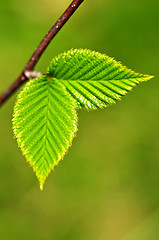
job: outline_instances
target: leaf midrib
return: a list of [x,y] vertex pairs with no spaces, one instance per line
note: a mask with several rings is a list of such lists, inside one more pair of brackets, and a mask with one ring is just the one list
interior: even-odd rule
[[140,81],[141,80],[142,81],[144,79],[148,79],[148,80],[152,77],[150,76],[145,76],[147,75],[140,77],[123,78],[119,79],[62,79],[56,78],[57,80],[62,81],[93,81],[91,82],[96,81],[122,81],[127,80],[132,81],[130,80],[138,79]]
[[42,164],[42,170],[43,168],[42,173],[43,176],[44,174],[44,168],[47,172],[47,168],[46,170],[45,165],[46,163],[49,167],[49,164],[46,160],[46,143],[48,131],[48,118],[49,108],[50,100],[49,95],[50,97],[50,90],[49,92],[51,82],[49,80],[47,83],[47,99],[46,103],[47,101],[46,112],[46,118],[45,116],[46,120],[46,128],[44,136],[44,148],[43,152],[44,150],[43,160],[44,160]]

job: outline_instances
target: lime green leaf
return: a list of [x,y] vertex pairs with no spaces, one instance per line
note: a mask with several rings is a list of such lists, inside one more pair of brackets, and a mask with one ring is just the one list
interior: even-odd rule
[[101,108],[105,107],[114,103],[118,100],[139,83],[150,79],[153,77],[146,75],[140,74],[130,70],[123,66],[118,62],[111,58],[103,54],[86,49],[82,50],[73,49],[69,51],[59,55],[53,59],[48,70],[48,75],[49,75],[59,80],[66,88],[69,93],[73,98],[76,102],[76,106],[79,108],[94,109]]
[[77,115],[75,109],[75,101],[70,97],[65,88],[58,80],[43,75],[42,77],[35,79],[29,81],[19,95],[14,110],[13,127],[15,136],[16,136],[19,147],[20,146],[23,153],[35,172],[40,183],[41,190],[46,178],[55,165],[61,160],[71,144],[75,133],[77,130]]
[[23,153],[35,172],[42,188],[46,178],[50,172],[58,163],[62,159],[72,142],[74,135],[77,130],[77,117],[76,108],[93,109],[102,108],[112,104],[119,100],[129,91],[140,82],[147,81],[153,77],[133,72],[111,58],[105,55],[85,49],[76,50],[76,49],[61,54],[53,59],[48,70],[46,75],[29,81],[19,95],[14,110],[13,127],[15,135]]

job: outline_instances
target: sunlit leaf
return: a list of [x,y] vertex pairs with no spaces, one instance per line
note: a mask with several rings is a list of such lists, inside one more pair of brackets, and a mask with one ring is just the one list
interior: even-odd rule
[[25,87],[18,97],[14,110],[13,127],[15,135],[23,153],[35,172],[40,183],[41,189],[42,189],[46,178],[50,172],[54,167],[61,160],[71,144],[75,133],[77,130],[77,115],[75,110],[75,106],[74,102],[67,93],[64,86],[56,79],[44,76],[39,78],[31,80],[27,83]]
[[48,70],[48,74],[58,79],[65,86],[67,90],[76,101],[76,103],[79,108],[94,109],[101,108],[105,107],[114,103],[118,100],[139,83],[148,80],[152,78],[152,76],[140,74],[128,69],[120,64],[113,59],[103,54],[85,49],[73,49],[69,51],[59,55],[53,59]]
[[14,110],[14,114],[13,123],[14,133],[21,148],[23,153],[35,172],[39,180],[41,189],[42,189],[46,178],[55,165],[61,160],[71,144],[75,133],[77,130],[77,118],[76,109],[80,108],[87,109],[96,109],[105,107],[117,102],[123,96],[140,82],[146,81],[152,78],[152,76],[140,74],[128,69],[113,59],[105,55],[85,49],[76,50],[76,49],[61,54],[53,59],[49,67],[46,75],[36,79],[30,80],[19,95]]

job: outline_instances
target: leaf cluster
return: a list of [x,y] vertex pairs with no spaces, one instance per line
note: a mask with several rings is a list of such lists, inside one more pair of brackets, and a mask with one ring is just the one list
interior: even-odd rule
[[43,189],[44,182],[50,172],[59,162],[64,156],[71,144],[77,130],[77,109],[83,109],[92,110],[103,108],[113,104],[120,100],[129,91],[134,87],[141,82],[149,80],[152,76],[140,74],[128,69],[113,59],[103,54],[85,49],[73,49],[59,55],[52,60],[46,74],[38,78],[30,80],[18,96],[14,109],[13,126],[14,133],[17,139],[18,144],[30,165],[32,166],[40,183],[40,188]]

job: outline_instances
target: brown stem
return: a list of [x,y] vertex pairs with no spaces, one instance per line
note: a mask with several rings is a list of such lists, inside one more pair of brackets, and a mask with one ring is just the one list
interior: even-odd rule
[[0,94],[0,108],[4,102],[28,79],[26,72],[32,71],[39,60],[41,56],[51,41],[56,35],[59,31],[69,19],[76,10],[84,0],[74,0],[69,6],[66,10],[58,20],[55,24],[46,35],[41,42],[29,60],[26,66],[19,76],[1,96]]

